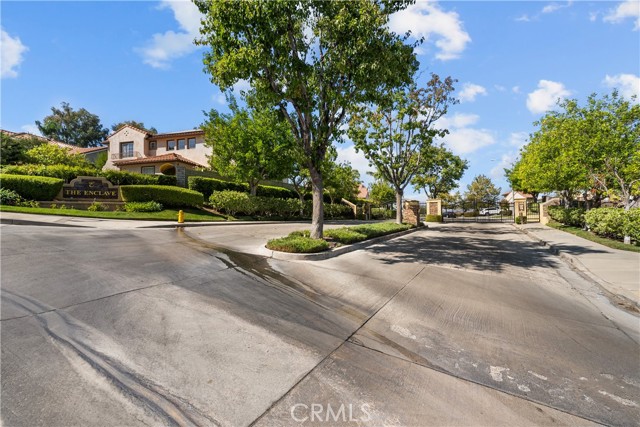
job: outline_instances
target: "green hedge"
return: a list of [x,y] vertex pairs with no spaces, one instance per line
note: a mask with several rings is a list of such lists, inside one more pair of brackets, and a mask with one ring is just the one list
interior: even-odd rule
[[203,205],[204,199],[202,193],[184,188],[171,186],[153,185],[124,185],[120,187],[122,199],[126,202],[145,202],[154,201],[159,203],[166,207],[197,207]]
[[125,212],[159,212],[163,210],[163,206],[159,203],[154,201],[147,202],[129,202],[125,203],[124,208]]
[[40,176],[63,179],[67,183],[79,176],[95,176],[98,172],[96,168],[88,166],[89,167],[61,165],[50,165],[27,164],[23,165],[9,165],[1,167],[1,172],[4,174],[21,175]]
[[424,221],[427,222],[443,222],[443,218],[442,215],[426,215]]
[[[312,204],[309,200],[302,204],[299,199],[295,199],[291,198],[287,199],[268,197],[252,196],[246,193],[237,191],[216,191],[209,197],[209,201],[213,208],[232,216],[245,215],[263,217],[280,217],[285,219],[299,217],[302,208],[305,218],[311,215]],[[345,205],[329,204],[324,204],[324,217],[328,219],[349,218],[353,219],[353,213],[350,207]]]
[[85,167],[79,166],[26,164],[24,165],[8,165],[1,168],[2,173],[17,175],[25,175],[50,177],[62,179],[67,183],[79,176],[99,176],[104,177],[110,181],[113,185],[162,185],[175,186],[177,181],[175,176],[161,175],[152,175],[113,170],[100,171],[95,168],[90,166]]
[[163,175],[154,175],[137,173],[115,170],[106,170],[98,172],[97,176],[101,176],[105,178],[115,185],[150,185],[173,186],[177,186],[177,180],[175,176]]
[[276,198],[285,199],[298,199],[298,195],[295,191],[282,187],[262,185],[259,185],[257,189],[257,196]]
[[585,224],[585,210],[581,208],[566,208],[559,206],[550,206],[548,211],[549,215],[553,220],[561,223],[567,225],[578,227],[583,227]]
[[188,188],[202,193],[207,200],[214,192],[231,191],[249,193],[249,187],[247,184],[235,183],[213,178],[209,178],[197,176],[192,176],[188,178]]
[[626,235],[630,236],[633,241],[640,242],[640,208],[636,208],[626,211],[621,208],[596,208],[588,211],[585,215],[585,222],[589,229],[596,234],[613,239],[620,240]]
[[0,174],[0,187],[8,189],[17,193],[26,200],[46,201],[53,200],[61,190],[64,182],[63,179],[46,177],[22,175]]

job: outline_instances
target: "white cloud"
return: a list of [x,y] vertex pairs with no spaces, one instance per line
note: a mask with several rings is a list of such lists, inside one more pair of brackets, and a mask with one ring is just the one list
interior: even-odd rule
[[494,133],[486,129],[471,128],[470,126],[476,124],[480,119],[479,115],[458,113],[450,117],[444,117],[437,121],[437,127],[445,128],[449,130],[449,134],[444,137],[444,142],[455,154],[460,155],[471,153],[481,148],[494,144],[496,141]]
[[633,95],[637,96],[636,102],[640,102],[640,77],[632,74],[617,74],[619,75],[611,76],[607,75],[602,83],[611,88],[617,88],[622,96],[630,100]]
[[7,32],[0,28],[0,78],[14,78],[18,76],[17,68],[24,59],[24,54],[28,49],[21,41],[18,37],[11,37]]
[[516,86],[512,87],[512,92],[516,94],[519,94],[520,92],[520,88],[519,86]]
[[590,12],[589,15],[589,19],[591,22],[595,22],[597,20],[599,13],[600,12]]
[[41,136],[41,133],[38,127],[34,124],[26,124],[28,125],[23,125],[21,128],[22,131],[35,135],[37,135]]
[[518,149],[524,146],[528,141],[529,135],[525,132],[514,132],[510,134],[509,139],[509,145],[517,147]]
[[562,83],[545,80],[540,80],[538,84],[538,89],[528,94],[527,101],[527,108],[534,114],[544,113],[552,109],[556,104],[557,100],[568,97],[571,93]]
[[471,102],[475,101],[476,97],[479,95],[487,95],[487,90],[482,86],[476,84],[470,83],[465,83],[461,92],[460,93],[459,98],[461,102]]
[[513,163],[514,163],[516,159],[516,155],[513,153],[507,153],[502,155],[500,160],[498,164],[490,170],[490,177],[495,181],[502,179],[504,179],[504,169],[510,168]]
[[502,92],[506,91],[506,87],[498,84],[496,84],[495,83],[494,88],[500,92]]
[[172,60],[188,54],[196,50],[197,46],[192,42],[198,34],[200,23],[201,15],[197,7],[191,1],[171,1],[163,0],[158,9],[172,9],[174,17],[178,23],[181,31],[178,32],[171,30],[161,33],[155,33],[145,47],[135,49],[142,55],[144,63],[156,68],[167,68]]
[[634,19],[634,30],[640,30],[640,2],[637,0],[627,0],[620,3],[615,9],[611,9],[608,14],[605,15],[603,19],[606,22],[614,23],[618,23],[622,22],[628,18]]
[[337,152],[337,162],[349,162],[353,168],[359,171],[361,180],[367,184],[373,181],[373,178],[366,173],[375,169],[370,166],[362,151],[356,152],[354,145],[341,145],[336,148]]
[[552,13],[556,11],[561,9],[570,7],[573,3],[573,1],[568,1],[566,4],[552,3],[546,6],[542,9],[541,13],[545,14]]
[[443,10],[434,2],[420,1],[390,16],[389,26],[391,30],[402,35],[410,30],[413,37],[418,38],[424,37],[426,43],[434,39],[436,47],[440,50],[435,57],[444,61],[458,58],[471,40],[470,36],[463,28],[463,23],[456,12],[447,12]]
[[515,19],[516,22],[530,22],[531,20],[531,19],[528,15],[524,14]]

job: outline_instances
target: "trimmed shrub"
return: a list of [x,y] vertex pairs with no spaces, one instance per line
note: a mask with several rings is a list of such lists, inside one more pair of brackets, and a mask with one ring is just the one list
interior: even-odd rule
[[579,227],[583,227],[585,223],[585,210],[581,208],[566,208],[559,206],[550,206],[548,211],[550,216],[553,220],[561,223],[567,225]]
[[9,205],[14,206],[18,205],[23,201],[19,194],[12,190],[5,188],[0,188],[0,205]]
[[11,190],[17,193],[26,200],[35,200],[44,201],[53,200],[58,194],[62,188],[63,183],[63,179],[36,176],[1,174],[0,175],[0,187]]
[[188,188],[202,193],[207,200],[214,192],[231,191],[248,193],[250,187],[246,184],[230,182],[218,179],[195,176],[188,177]]
[[626,215],[625,222],[623,229],[623,235],[629,235],[636,243],[640,242],[640,208],[634,208],[626,211],[625,217]]
[[527,222],[527,217],[525,216],[519,216],[515,217],[515,223],[518,224],[526,224]]
[[160,203],[164,206],[169,207],[195,207],[202,206],[204,201],[202,193],[184,188],[171,186],[153,185],[124,185],[120,187],[122,199],[126,202],[145,202],[154,201]]
[[622,208],[598,208],[589,210],[585,215],[585,221],[590,230],[596,234],[615,239],[621,239],[624,237],[626,218],[627,214]]
[[427,222],[443,222],[443,218],[442,215],[426,215],[424,221]]
[[330,204],[324,203],[324,219],[353,219],[353,212],[352,208],[346,205],[340,204]]
[[129,202],[125,203],[124,208],[125,212],[158,212],[163,210],[163,205],[155,201],[150,201],[148,202]]
[[297,199],[298,197],[297,193],[294,191],[286,188],[274,186],[259,185],[257,189],[257,196],[276,198],[285,199]]
[[3,174],[40,176],[63,179],[67,183],[79,176],[96,176],[97,170],[92,166],[79,166],[57,165],[24,164],[26,165],[15,165],[3,166],[1,170]]
[[217,210],[232,216],[236,216],[238,214],[252,215],[255,210],[255,206],[250,197],[247,193],[235,191],[217,191],[210,195],[209,201],[212,207]]
[[90,211],[95,212],[100,211],[104,211],[108,210],[106,206],[100,202],[94,201],[91,205],[87,207],[87,210]]
[[106,170],[97,172],[97,175],[105,178],[115,185],[150,185],[173,186],[177,186],[177,181],[175,176],[161,175],[155,175],[136,173],[124,171],[112,170]]
[[371,211],[371,219],[390,219],[395,218],[395,210],[382,208],[372,208]]
[[323,251],[328,249],[329,247],[328,243],[322,239],[313,239],[309,237],[295,236],[291,236],[269,240],[265,246],[269,249],[285,252],[298,253],[314,253]]

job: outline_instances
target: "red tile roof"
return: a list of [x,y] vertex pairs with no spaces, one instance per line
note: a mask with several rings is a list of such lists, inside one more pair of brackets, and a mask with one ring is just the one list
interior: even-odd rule
[[198,167],[207,167],[195,162],[175,153],[170,153],[161,155],[149,157],[129,159],[114,160],[113,164],[117,166],[135,164],[159,163],[160,162],[179,162]]

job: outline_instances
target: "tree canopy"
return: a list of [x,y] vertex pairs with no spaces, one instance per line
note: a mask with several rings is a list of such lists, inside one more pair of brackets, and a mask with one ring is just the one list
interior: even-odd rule
[[474,201],[477,203],[477,207],[484,207],[495,206],[499,201],[500,194],[501,190],[500,187],[496,187],[491,180],[491,179],[484,175],[477,175],[467,187],[467,190],[465,194],[465,198],[470,201]]
[[82,154],[75,154],[71,153],[69,148],[65,148],[54,144],[45,144],[39,145],[27,151],[25,155],[29,163],[44,165],[56,165],[79,166],[89,166],[89,163]]
[[46,143],[46,142],[35,137],[27,138],[16,138],[2,132],[0,132],[0,164],[4,165],[7,164],[16,164],[29,162],[26,155],[27,151],[33,148]]
[[343,198],[349,200],[353,200],[356,198],[361,181],[359,171],[353,168],[349,162],[344,162],[340,163],[334,162],[330,162],[324,167],[325,177],[325,190],[333,203]]
[[126,120],[128,121],[124,121],[116,123],[111,126],[111,131],[115,132],[125,125],[129,125],[148,132],[153,134],[157,134],[158,132],[156,128],[154,127],[146,127],[143,122],[138,122],[134,120]]
[[44,118],[42,122],[38,121],[35,122],[43,136],[52,139],[72,145],[83,147],[99,146],[108,136],[108,129],[103,127],[98,116],[89,112],[84,107],[76,111],[67,103],[63,102],[60,109],[53,107],[51,108],[52,114]]
[[441,194],[446,194],[457,187],[457,183],[462,177],[468,166],[468,162],[462,159],[442,145],[428,147],[426,155],[420,163],[416,173],[411,182],[416,191],[424,191],[428,199],[439,198]]
[[640,196],[640,105],[625,99],[616,90],[600,98],[595,93],[588,97],[586,105],[582,106],[574,99],[559,102],[560,112],[548,112],[540,121],[535,123],[538,128],[522,151],[519,159],[507,176],[516,188],[544,192],[559,191],[566,199],[571,199],[575,193],[595,189],[609,196],[618,195],[627,208],[630,204],[630,199]]
[[[435,124],[438,119],[445,115],[450,105],[457,101],[451,96],[454,80],[449,77],[443,80],[437,74],[433,74],[424,88],[419,88],[413,83],[389,92],[387,99],[375,105],[363,106],[352,115],[348,132],[357,150],[362,152],[381,177],[393,186],[396,194],[396,203],[400,207],[405,189],[421,167],[426,168],[434,160],[430,157],[433,138],[445,136],[448,131],[444,129],[436,129]],[[402,210],[397,208],[396,222],[402,223]]]
[[313,205],[311,236],[316,238],[323,237],[323,185],[322,164],[325,160],[328,149],[339,136],[340,127],[351,108],[358,103],[372,101],[390,89],[408,81],[417,65],[412,46],[403,44],[405,39],[391,32],[388,27],[389,15],[407,6],[410,1],[365,0],[339,1],[307,0],[262,0],[256,1],[194,0],[204,16],[197,43],[210,48],[204,55],[205,70],[211,75],[211,81],[225,91],[241,79],[248,80],[257,99],[265,105],[277,107],[290,125],[292,133],[300,149],[312,183]]
[[223,176],[236,181],[248,182],[251,194],[255,195],[260,182],[267,179],[282,179],[289,176],[293,167],[294,155],[294,142],[289,125],[280,118],[275,110],[266,108],[257,109],[240,108],[234,99],[230,98],[231,102],[230,107],[232,114],[221,114],[215,110],[210,110],[208,119],[202,126],[205,133],[205,144],[212,148],[210,163],[213,169]]

